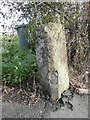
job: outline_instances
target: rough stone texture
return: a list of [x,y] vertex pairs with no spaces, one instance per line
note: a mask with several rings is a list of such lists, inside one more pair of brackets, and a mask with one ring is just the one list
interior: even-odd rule
[[61,24],[59,23],[49,23],[46,25],[37,27],[36,34],[36,54],[37,62],[39,70],[41,77],[41,83],[43,84],[50,94],[52,98],[53,99],[55,100],[60,98],[62,92],[68,89],[69,85],[68,69],[67,64],[67,57],[66,46],[66,42],[64,30]]

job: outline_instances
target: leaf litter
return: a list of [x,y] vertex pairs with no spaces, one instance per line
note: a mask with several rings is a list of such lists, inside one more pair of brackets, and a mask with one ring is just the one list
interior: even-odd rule
[[87,83],[86,85],[87,81],[87,79],[85,82],[85,79],[84,80],[84,81],[83,83],[83,79],[80,78],[86,78],[84,77],[86,75],[83,75],[83,77],[81,77],[79,76],[77,71],[76,71],[71,68],[72,69],[69,69],[70,82],[70,86],[69,90],[68,90],[63,93],[62,92],[62,97],[58,100],[57,101],[53,101],[50,97],[48,93],[39,83],[40,82],[37,82],[36,78],[29,77],[28,79],[21,84],[21,87],[16,85],[2,85],[2,89],[0,89],[1,92],[2,90],[2,98],[0,95],[0,100],[1,98],[3,102],[7,101],[11,103],[17,102],[18,103],[26,105],[30,105],[34,104],[35,105],[38,101],[43,100],[45,104],[44,107],[45,110],[49,109],[54,112],[54,111],[58,111],[56,110],[63,108],[65,106],[69,109],[73,110],[73,105],[71,101],[73,97],[74,93],[76,93],[81,94],[76,90],[83,89],[88,89],[89,85]]

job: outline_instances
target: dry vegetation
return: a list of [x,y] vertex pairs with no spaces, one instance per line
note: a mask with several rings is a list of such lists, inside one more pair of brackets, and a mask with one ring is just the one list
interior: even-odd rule
[[[70,86],[71,90],[73,90],[78,93],[83,93],[88,94],[88,87],[90,90],[90,86],[89,81],[90,77],[89,68],[90,68],[89,61],[89,48],[88,29],[88,24],[89,22],[88,17],[88,13],[87,6],[88,8],[88,3],[80,5],[83,6],[81,7],[80,8],[79,4],[75,5],[65,4],[61,4],[58,6],[57,7],[59,8],[61,5],[61,9],[58,9],[61,13],[60,14],[60,18],[63,22],[64,27],[65,27],[67,43],[68,58],[69,74],[70,82]],[[4,95],[3,98],[3,100],[7,99],[11,101],[19,100],[20,102],[24,100],[25,98],[25,102],[28,104],[29,104],[31,98],[33,103],[34,102],[37,101],[44,92],[41,92],[42,88],[37,82],[36,79],[38,78],[34,77],[36,78],[29,78],[19,86],[13,86],[9,85],[9,87],[7,86],[3,86],[2,91]],[[45,4],[41,5],[40,4],[38,8],[39,10],[41,6],[43,17],[44,18],[48,18],[44,20],[50,21],[50,19],[53,19],[53,15],[54,17],[56,11],[55,11],[51,8],[53,8],[57,5],[54,4],[51,5]],[[25,14],[26,14],[25,10],[23,9],[25,6],[22,6],[18,9],[22,9]],[[46,12],[48,12],[48,17],[46,16],[44,16]],[[35,6],[32,3],[31,5],[33,8],[33,10]],[[28,10],[29,10],[27,5],[26,7],[27,9]],[[67,18],[66,20],[64,16],[68,17]],[[45,5],[47,8],[49,9],[45,9]],[[25,96],[22,98],[21,100],[21,96]],[[49,14],[50,12],[53,14]],[[64,15],[62,14],[64,11]],[[32,32],[30,33],[34,34]],[[31,38],[33,36],[32,34]],[[31,10],[29,13],[30,14]],[[31,20],[31,22],[30,25],[32,22]],[[77,13],[76,11],[77,9]],[[71,10],[71,14],[70,12]],[[31,30],[33,31],[35,30]],[[33,79],[33,83],[32,81]],[[36,75],[37,77],[37,74]]]

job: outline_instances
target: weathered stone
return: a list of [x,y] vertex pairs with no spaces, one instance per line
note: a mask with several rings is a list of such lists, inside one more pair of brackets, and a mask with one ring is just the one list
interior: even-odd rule
[[66,96],[72,96],[72,94],[70,90],[68,90],[64,92],[63,95]]
[[50,94],[52,98],[53,99],[55,100],[60,98],[62,92],[68,89],[69,85],[68,69],[67,62],[66,42],[64,30],[61,24],[62,23],[49,23],[46,25],[37,27],[36,34],[36,54],[37,62],[39,70],[41,77],[41,82],[45,87]]

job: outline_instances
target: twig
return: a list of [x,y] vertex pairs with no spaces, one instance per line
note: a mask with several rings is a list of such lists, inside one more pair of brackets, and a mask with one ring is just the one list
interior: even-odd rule
[[90,95],[90,90],[86,89],[78,88],[76,88],[76,92],[80,94],[83,94]]

